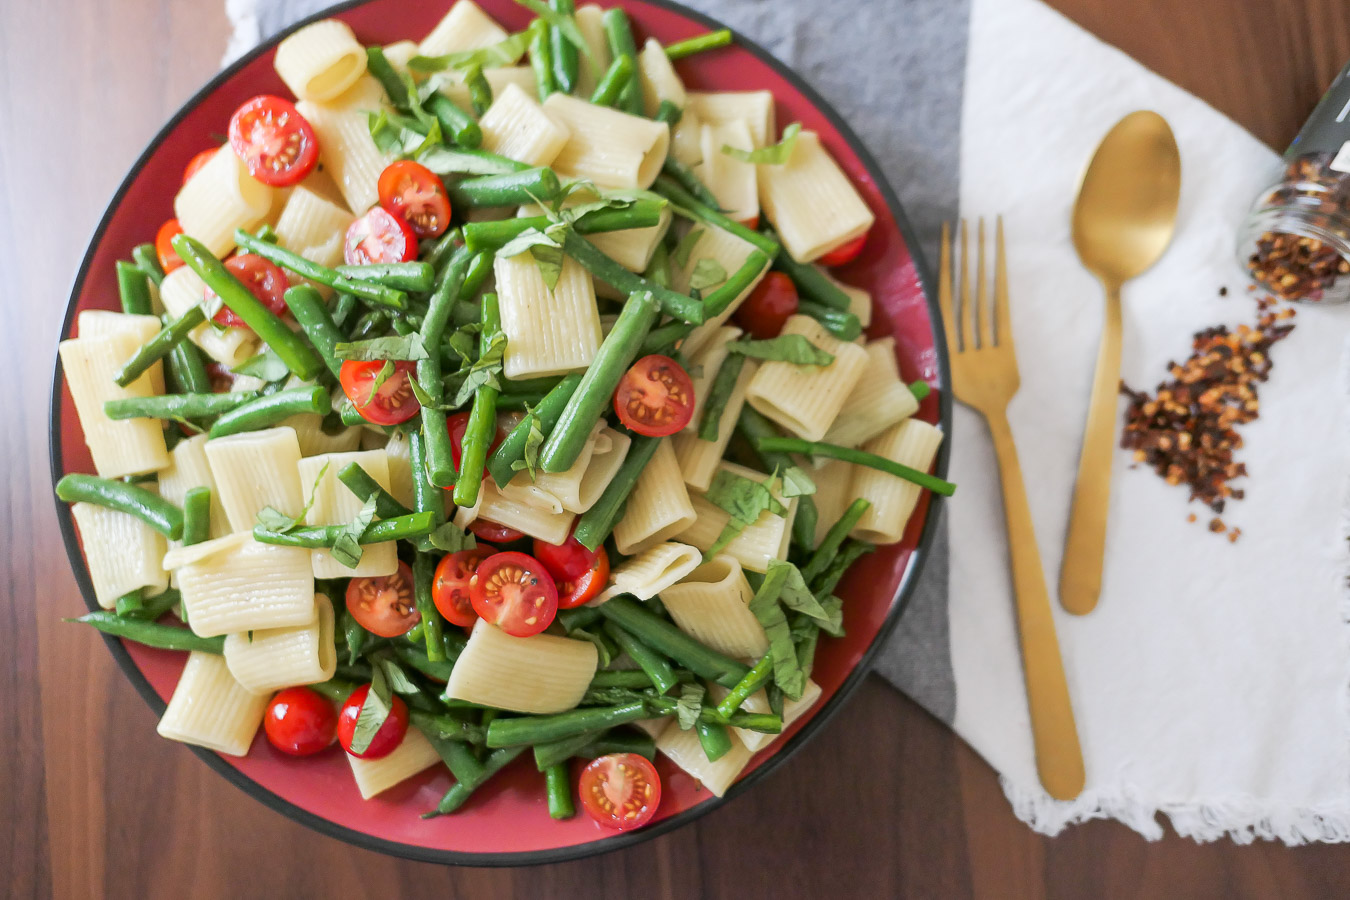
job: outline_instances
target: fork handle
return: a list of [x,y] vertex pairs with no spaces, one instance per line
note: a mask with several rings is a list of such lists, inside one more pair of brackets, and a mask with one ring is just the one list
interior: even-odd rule
[[1060,576],[1060,604],[1070,613],[1081,615],[1091,612],[1097,604],[1102,583],[1114,439],[1120,389],[1122,313],[1119,283],[1104,282],[1106,305],[1088,415],[1085,427]]
[[987,416],[999,468],[1002,485],[1023,664],[1038,773],[1043,786],[1051,796],[1062,801],[1074,798],[1082,791],[1085,780],[1084,765],[1054,623],[1053,615],[1018,457],[1005,412]]

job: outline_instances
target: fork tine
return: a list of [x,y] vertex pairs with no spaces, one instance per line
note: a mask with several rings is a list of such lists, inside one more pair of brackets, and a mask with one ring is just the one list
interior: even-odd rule
[[953,308],[950,224],[944,221],[941,229],[938,287],[938,295],[943,325],[949,353],[955,355],[960,352],[958,338],[955,328],[955,320]]
[[985,248],[985,225],[983,217],[979,217],[977,227],[976,297],[974,309],[975,321],[975,328],[979,338],[980,348],[990,348],[994,346],[993,329],[993,311],[988,298],[987,267]]
[[997,344],[1011,347],[1013,339],[1009,309],[1006,256],[1004,239],[1003,222],[1001,215],[996,218],[995,243],[994,310],[993,329]]
[[970,294],[969,259],[966,219],[960,221],[960,252],[957,264],[959,268],[960,282],[959,286],[960,308],[958,313],[960,318],[961,348],[966,351],[974,350],[977,346],[974,339]]

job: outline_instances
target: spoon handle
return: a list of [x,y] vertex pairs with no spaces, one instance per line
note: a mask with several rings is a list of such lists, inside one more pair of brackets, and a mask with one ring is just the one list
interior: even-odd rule
[[1105,282],[1106,306],[1088,416],[1085,429],[1060,578],[1060,602],[1064,609],[1076,615],[1087,614],[1095,608],[1100,594],[1105,547],[1114,439],[1119,400],[1122,318],[1119,283]]

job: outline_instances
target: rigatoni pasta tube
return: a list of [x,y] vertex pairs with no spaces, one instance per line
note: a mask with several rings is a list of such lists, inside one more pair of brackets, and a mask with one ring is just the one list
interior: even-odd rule
[[662,102],[669,101],[682,110],[686,105],[687,97],[685,87],[661,44],[653,38],[648,38],[638,55],[637,72],[642,90],[644,111],[647,116],[654,117]]
[[302,413],[283,420],[280,424],[293,429],[296,433],[302,457],[311,457],[319,454],[349,452],[355,450],[359,446],[363,429],[359,427],[350,427],[342,428],[330,434],[323,429],[323,417],[315,413]]
[[685,111],[686,118],[692,111],[704,124],[721,124],[726,122],[740,120],[745,122],[749,128],[756,148],[765,147],[769,141],[771,135],[776,134],[774,111],[775,103],[772,93],[766,90],[761,91],[727,92],[687,92]]
[[734,732],[730,735],[732,748],[717,760],[710,762],[702,747],[696,729],[682,730],[678,721],[672,721],[656,740],[657,750],[667,756],[677,766],[693,777],[716,796],[721,797],[740,775],[753,755]]
[[491,46],[507,38],[507,32],[472,0],[455,0],[449,11],[419,44],[419,52],[426,56],[436,56]]
[[912,415],[918,408],[918,402],[911,390],[900,378],[895,353],[894,338],[889,337],[868,343],[864,348],[867,363],[855,388],[846,400],[838,415],[823,439],[826,442],[848,447],[855,447],[875,437],[892,425]]
[[577,26],[593,58],[594,65],[587,64],[583,58],[579,71],[577,87],[575,92],[578,96],[589,97],[595,89],[599,78],[608,68],[612,61],[611,54],[603,23],[603,9],[594,3],[578,7],[574,15]]
[[745,577],[740,563],[730,556],[720,555],[690,572],[678,583],[660,591],[661,600],[677,626],[688,634],[709,647],[731,657],[741,659],[761,657],[768,649],[768,640],[763,627],[747,606],[755,594]]
[[[300,484],[312,492],[310,506],[305,518],[306,525],[340,525],[352,521],[361,510],[365,501],[339,480],[338,474],[347,464],[356,463],[386,491],[390,488],[388,460],[383,449],[322,454],[301,459],[296,463]],[[331,550],[315,549],[311,551],[313,572],[316,578],[372,577],[394,574],[398,567],[397,547],[394,542],[366,544],[356,568],[346,567],[334,557]]]
[[545,112],[538,102],[517,85],[509,83],[501,93],[494,95],[493,102],[480,121],[482,132],[482,149],[534,166],[547,166],[552,163],[569,139],[569,131]]
[[494,263],[503,331],[507,338],[502,370],[508,379],[561,374],[584,368],[593,360],[602,340],[599,318],[591,275],[571,257],[564,258],[560,277],[552,291],[548,289],[536,264],[527,252],[513,257],[496,259]]
[[389,492],[403,505],[410,508],[415,508],[412,475],[410,440],[406,434],[397,433],[390,436],[384,448],[386,454],[390,477]]
[[[914,483],[868,467],[856,466],[852,487],[854,496],[870,501],[871,505],[851,533],[856,538],[878,544],[888,544],[900,541],[923,488]],[[864,450],[924,472],[930,469],[942,440],[942,433],[936,426],[924,421],[911,418],[897,424],[863,446]]]
[[742,222],[757,219],[760,211],[756,165],[735,158],[721,151],[724,146],[746,151],[754,149],[754,139],[745,121],[738,119],[720,123],[704,123],[701,129],[700,142],[702,150],[702,163],[696,168],[696,172],[730,218]]
[[699,349],[698,354],[690,354],[682,346],[682,351],[690,362],[689,367],[693,389],[693,407],[690,421],[684,430],[691,432],[698,432],[707,395],[716,377],[719,369],[729,353],[728,344],[741,336],[744,331],[735,325],[722,325],[713,331]]
[[294,430],[285,426],[209,440],[204,447],[231,530],[238,532],[251,532],[261,509],[269,506],[288,516],[298,516],[304,505],[304,495],[297,467],[301,458],[299,444]]
[[[557,499],[560,509],[579,514],[591,508],[622,465],[631,444],[631,438],[608,427],[603,421],[598,423],[585,447],[571,468],[561,473],[537,472],[533,486]],[[522,471],[511,483],[528,482],[528,473]]]
[[455,664],[445,690],[445,697],[521,713],[548,714],[570,710],[580,702],[597,667],[598,655],[595,645],[590,642],[543,634],[523,638],[515,637],[480,619],[475,625],[468,642]]
[[[483,73],[495,97],[511,86],[518,88],[532,99],[539,99],[534,72],[529,65],[521,66],[504,66],[485,69]],[[468,86],[462,82],[454,82],[444,85],[440,90],[462,109],[469,109],[472,104],[472,98]],[[470,210],[471,216],[484,211],[478,210]]]
[[645,600],[657,595],[692,572],[701,563],[701,555],[696,547],[676,542],[664,542],[648,548],[615,567],[611,576],[612,586],[600,595],[600,603],[612,596],[626,594]]
[[368,800],[442,761],[434,746],[416,727],[409,727],[403,739],[395,749],[385,756],[373,759],[365,759],[345,754],[362,798]]
[[811,496],[817,510],[817,517],[814,535],[814,544],[818,545],[855,498],[852,483],[857,466],[840,460],[817,458],[818,465],[809,472],[817,491]]
[[696,516],[672,445],[667,441],[660,441],[648,464],[642,471],[628,499],[625,514],[615,525],[613,533],[617,549],[623,555],[634,555],[682,532],[694,523]]
[[140,519],[129,514],[89,503],[79,502],[72,505],[71,512],[79,531],[85,558],[97,602],[105,609],[113,609],[118,598],[134,590],[148,588],[158,592],[168,586],[168,576],[161,564],[167,548],[164,536]]
[[267,218],[272,207],[275,190],[252,177],[230,147],[226,145],[217,151],[179,190],[174,199],[174,212],[184,232],[202,243],[215,255],[223,259],[235,245],[233,236],[236,229],[253,230]]
[[158,733],[165,738],[199,746],[232,756],[246,755],[261,722],[269,697],[264,693],[253,693],[242,686],[232,677],[222,655],[195,651],[190,654],[173,694],[157,727]]
[[297,30],[279,43],[275,52],[274,67],[281,78],[299,99],[320,102],[331,100],[352,85],[366,70],[367,57],[364,49],[346,23],[336,19],[324,19]]
[[[786,559],[791,536],[791,528],[798,504],[797,497],[784,500],[779,489],[774,495],[787,509],[783,517],[765,509],[757,520],[744,528],[719,552],[737,560],[745,570],[766,573],[769,561]],[[727,512],[709,501],[700,493],[692,493],[690,499],[695,512],[695,522],[673,539],[691,544],[706,552],[715,544],[730,519]],[[750,480],[763,482],[770,476],[726,461],[717,467]]]
[[[741,269],[757,249],[750,243],[718,227],[695,224],[689,231],[700,230],[700,235],[692,245],[684,265],[674,265],[672,272],[672,287],[679,292],[688,292],[693,274],[701,259],[709,259],[717,263],[729,275]],[[753,291],[763,276],[762,272],[718,315],[706,321],[692,331],[681,347],[682,352],[691,358],[696,355]]]
[[169,458],[161,423],[151,419],[110,420],[104,412],[104,403],[111,400],[151,396],[153,388],[150,372],[146,373],[126,387],[119,387],[113,380],[118,370],[138,350],[139,342],[130,333],[117,333],[103,336],[62,341],[58,349],[62,367],[97,474],[110,478],[152,472],[168,465]]
[[327,103],[320,104],[302,100],[296,107],[314,129],[319,143],[321,161],[338,186],[350,210],[358,215],[364,213],[378,201],[377,179],[392,158],[379,150],[369,132],[368,114],[385,108],[387,104],[384,91],[378,81],[369,75],[363,75],[350,88]]
[[210,510],[210,538],[226,537],[231,531],[205,452],[206,435],[198,435],[179,441],[170,453],[170,465],[158,473],[160,496],[181,507],[189,490],[199,487],[205,487],[211,491]]
[[750,406],[791,433],[804,439],[818,441],[825,435],[859,382],[867,363],[866,353],[858,345],[840,341],[829,334],[821,324],[809,316],[793,315],[782,330],[782,334],[801,335],[818,348],[833,355],[835,360],[825,366],[798,365],[782,361],[768,361],[758,369],[748,388],[747,401]]
[[[148,315],[128,314],[104,310],[84,310],[77,316],[77,333],[80,338],[103,336],[115,334],[128,334],[135,338],[139,346],[147,343],[160,331],[162,324],[158,316]],[[148,370],[152,393],[164,394],[163,361],[155,361]]]
[[775,226],[786,250],[797,262],[809,262],[867,232],[876,218],[846,175],[824,147],[814,132],[802,131],[798,135],[789,160],[781,165],[762,165],[758,167],[761,200],[766,216]]
[[184,608],[193,632],[204,637],[254,630],[304,625],[313,622],[318,613],[314,601],[314,583],[308,550],[255,542],[250,534],[240,533],[178,550],[195,559],[177,568],[176,574]]
[[457,526],[463,528],[479,518],[520,531],[527,535],[549,543],[560,544],[565,542],[576,516],[569,512],[554,512],[520,496],[506,496],[497,490],[494,482],[489,478],[483,480],[477,505],[473,507],[460,507],[456,513],[454,521]]
[[334,613],[332,604],[327,596],[315,594],[316,616],[314,621],[306,625],[254,630],[250,632],[229,634],[225,639],[223,655],[232,675],[246,689],[255,692],[268,692],[289,686],[315,684],[332,678],[336,670],[337,658],[334,640]]
[[[345,234],[354,217],[350,212],[301,183],[291,190],[274,227],[279,245],[322,266],[332,267],[343,263],[343,245]],[[322,286],[317,286],[320,291],[327,290]]]
[[553,168],[561,178],[590,180],[602,188],[648,188],[660,172],[669,146],[670,130],[665,124],[604,107],[561,93],[552,93],[544,102],[543,108],[570,131],[569,140],[553,162]]
[[705,491],[709,488],[731,438],[745,401],[746,393],[757,367],[753,361],[746,361],[740,372],[718,420],[716,440],[703,440],[696,431],[684,430],[673,437],[674,450],[685,482],[692,490]]

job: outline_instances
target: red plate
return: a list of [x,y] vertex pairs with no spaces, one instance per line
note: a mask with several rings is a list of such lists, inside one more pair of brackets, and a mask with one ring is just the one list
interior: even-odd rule
[[[365,847],[408,858],[452,864],[513,865],[569,860],[623,847],[677,828],[723,803],[661,757],[658,766],[665,785],[662,806],[651,826],[621,835],[602,828],[583,815],[559,823],[547,817],[542,780],[530,761],[519,761],[479,791],[460,813],[424,822],[417,814],[433,808],[452,780],[441,766],[368,801],[361,800],[345,759],[337,752],[299,761],[274,750],[260,732],[248,757],[240,760],[193,748],[208,764],[262,802],[315,829]],[[677,65],[687,84],[694,89],[771,90],[777,99],[777,122],[797,121],[815,131],[858,186],[878,218],[863,256],[842,271],[843,279],[871,291],[877,305],[871,336],[895,335],[901,373],[907,380],[922,379],[939,389],[922,404],[920,416],[950,429],[947,363],[935,304],[923,287],[931,284],[897,200],[859,140],[815,92],[763,50],[741,39],[738,47],[695,56]],[[263,92],[290,96],[271,66],[278,36],[213,79],[171,120],[132,167],[100,223],[75,280],[62,334],[72,337],[76,314],[83,309],[118,309],[114,263],[172,215],[172,201],[185,166],[211,133],[222,132],[236,106]],[[864,558],[841,584],[847,637],[821,640],[813,676],[823,688],[823,700],[756,758],[726,799],[743,793],[803,744],[863,678],[870,658],[893,627],[912,589],[932,538],[935,519],[927,497],[920,502],[903,542]],[[364,43],[382,44],[427,34],[447,5],[371,0],[337,10]],[[115,658],[155,711],[161,713],[184,663],[184,655],[108,639]],[[51,425],[53,482],[65,473],[93,471],[72,403],[59,370],[55,373]],[[722,26],[675,3],[622,0],[638,35],[671,42]],[[75,575],[90,609],[97,608],[68,507],[58,503],[58,517]],[[477,0],[509,30],[522,29],[531,14],[511,0]],[[949,445],[944,443],[935,471],[946,473]]]

